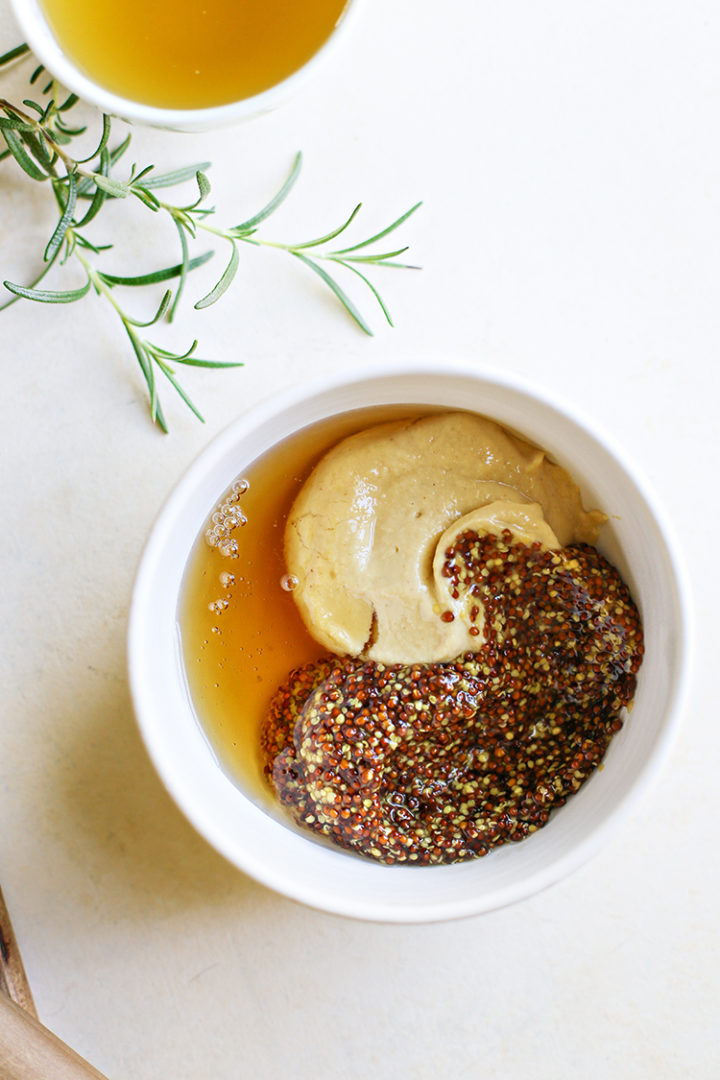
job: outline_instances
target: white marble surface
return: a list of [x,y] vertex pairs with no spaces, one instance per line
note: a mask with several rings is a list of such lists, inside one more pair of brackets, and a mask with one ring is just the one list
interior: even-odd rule
[[[3,505],[2,562],[0,877],[43,1021],[115,1080],[378,1077],[624,1078],[635,1080],[717,1076],[718,975],[717,722],[717,390],[720,242],[720,8],[711,0],[609,0],[605,3],[456,0],[440,9],[428,0],[370,3],[341,57],[283,110],[236,130],[191,137],[136,130],[134,160],[168,166],[210,158],[217,204],[230,222],[257,208],[302,148],[304,177],[271,228],[281,238],[325,230],[362,198],[368,227],[380,226],[421,197],[426,205],[405,231],[421,273],[385,273],[380,280],[398,325],[363,338],[308,273],[278,253],[247,250],[234,291],[216,308],[183,316],[172,339],[178,344],[198,334],[204,355],[243,359],[244,370],[191,374],[186,382],[207,415],[202,427],[166,398],[173,434],[163,438],[146,420],[141,383],[118,327],[98,299],[54,309],[20,303],[3,313],[0,418]],[[201,841],[165,794],[140,745],[127,693],[124,641],[129,592],[138,554],[160,502],[190,460],[230,419],[276,388],[349,363],[377,364],[387,357],[470,357],[522,373],[575,400],[629,449],[670,511],[692,570],[698,629],[694,687],[681,738],[661,782],[605,850],[571,878],[514,908],[458,923],[407,928],[349,922],[296,906],[241,876]],[[52,225],[45,190],[0,164],[0,266],[2,278],[29,276]],[[171,242],[142,211],[116,207],[124,247],[113,266],[153,266]],[[6,0],[0,0],[0,52],[17,41]],[[3,92],[17,92],[28,65],[3,77]]]

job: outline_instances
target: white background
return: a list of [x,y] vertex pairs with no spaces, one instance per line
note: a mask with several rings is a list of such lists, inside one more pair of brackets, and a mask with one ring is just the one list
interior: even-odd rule
[[[147,420],[141,382],[118,325],[97,297],[68,308],[19,303],[0,315],[0,460],[2,464],[0,876],[42,1020],[115,1080],[188,1080],[386,1078],[711,1078],[718,1070],[717,635],[719,262],[720,258],[720,9],[714,0],[504,1],[369,0],[353,34],[309,87],[275,114],[230,131],[191,137],[136,129],[129,159],[166,168],[209,159],[220,220],[233,224],[255,211],[281,182],[298,148],[306,155],[302,179],[265,234],[291,240],[321,234],[363,200],[357,237],[380,228],[420,198],[425,206],[403,231],[421,272],[387,271],[376,276],[396,320],[394,331],[365,303],[377,336],[364,338],[311,274],[282,253],[247,249],[233,291],[208,312],[187,312],[166,340],[180,346],[199,336],[202,356],[245,361],[244,370],[188,374],[185,382],[207,417],[202,427],[164,392],[172,433],[162,437]],[[412,358],[468,358],[521,373],[576,402],[619,441],[647,474],[674,522],[693,575],[698,632],[693,691],[679,742],[659,785],[602,853],[568,880],[510,909],[457,923],[407,928],[349,922],[302,908],[269,892],[230,867],[197,836],[166,795],[143,750],[132,715],[125,673],[124,635],[132,577],[144,539],[166,493],[198,451],[235,416],[273,390],[332,369]],[[0,278],[29,279],[54,223],[47,191],[4,162],[0,166]],[[123,237],[107,268],[140,273],[175,258],[172,233],[141,207],[114,206],[98,239]],[[0,52],[19,41],[5,0],[0,0]],[[30,61],[3,76],[0,92],[23,94]],[[193,300],[213,282],[209,267],[189,283]]]

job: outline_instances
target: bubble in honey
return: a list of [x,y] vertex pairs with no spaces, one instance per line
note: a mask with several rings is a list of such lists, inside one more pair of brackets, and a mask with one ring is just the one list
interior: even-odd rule
[[281,588],[287,592],[291,592],[298,586],[299,582],[297,576],[290,574],[286,574],[281,579]]
[[213,601],[208,604],[208,609],[212,612],[220,614],[228,608],[230,602],[225,598],[220,598],[214,601]]
[[235,575],[227,571],[222,571],[219,576],[219,581],[221,585],[225,588],[227,588],[235,583]]
[[247,491],[249,484],[242,480],[234,484],[231,493],[217,506],[210,519],[211,524],[205,533],[206,543],[212,548],[216,548],[223,557],[236,558],[238,551],[237,541],[232,535],[235,530],[244,526],[248,521],[238,502],[240,495]]

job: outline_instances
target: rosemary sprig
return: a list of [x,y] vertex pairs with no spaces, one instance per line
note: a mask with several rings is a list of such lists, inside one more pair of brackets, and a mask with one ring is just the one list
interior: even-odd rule
[[[400,260],[408,246],[378,250],[376,245],[398,229],[420,207],[420,202],[374,235],[340,248],[333,244],[357,219],[362,203],[338,226],[313,239],[288,244],[266,238],[257,231],[289,195],[299,176],[303,158],[299,152],[283,185],[260,211],[234,227],[217,223],[215,207],[206,204],[212,188],[206,173],[211,163],[200,162],[159,174],[152,164],[140,169],[134,164],[122,180],[115,169],[129,148],[131,136],[111,148],[112,122],[109,116],[102,117],[102,130],[91,154],[75,158],[68,147],[88,130],[67,117],[78,101],[74,94],[65,95],[40,64],[31,75],[30,85],[44,81],[38,101],[25,97],[21,106],[0,97],[0,135],[5,146],[0,159],[12,159],[31,180],[47,183],[60,216],[46,245],[40,270],[28,285],[5,281],[4,286],[12,294],[0,311],[21,298],[46,303],[74,303],[92,292],[106,300],[120,320],[147,387],[151,419],[164,431],[168,429],[157,386],[161,374],[200,420],[200,413],[176,377],[175,365],[210,368],[238,367],[239,363],[199,359],[196,355],[197,340],[184,352],[172,352],[149,340],[141,331],[173,320],[190,273],[213,257],[212,249],[191,256],[191,246],[204,233],[226,242],[230,255],[216,284],[193,305],[199,311],[217,302],[229,288],[239,268],[242,245],[281,250],[314,272],[365,334],[372,334],[371,325],[339,281],[338,272],[361,281],[391,327],[393,318],[367,271],[378,267],[415,268]],[[84,230],[99,216],[107,200],[127,199],[153,213],[171,218],[177,230],[180,260],[154,271],[122,276],[100,269],[98,262],[114,245],[91,241]],[[144,323],[131,316],[120,303],[114,290],[168,284],[153,317]],[[85,280],[80,287],[65,290],[39,287],[51,270],[72,261],[81,268]],[[190,202],[168,202],[157,193],[193,181],[197,192]],[[30,51],[24,44],[0,57],[0,68]]]

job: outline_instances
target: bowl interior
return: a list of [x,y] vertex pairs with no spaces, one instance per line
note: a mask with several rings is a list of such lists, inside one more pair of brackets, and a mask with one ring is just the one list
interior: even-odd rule
[[[185,475],[159,515],[139,567],[130,618],[129,651],[131,686],[140,728],[155,766],[176,801],[202,834],[234,864],[276,890],[321,909],[352,916],[393,921],[426,921],[480,913],[524,897],[559,879],[595,852],[663,763],[671,743],[687,681],[688,626],[683,576],[666,529],[644,485],[606,440],[546,396],[509,377],[443,365],[443,371],[415,369],[333,381],[290,392],[256,408],[216,439]],[[543,829],[520,844],[504,846],[476,861],[444,867],[385,867],[320,844],[288,825],[269,800],[245,792],[222,770],[194,712],[185,681],[177,623],[180,588],[189,552],[218,498],[249,463],[291,433],[328,416],[375,404],[442,406],[478,412],[520,432],[567,468],[581,485],[585,506],[602,508],[611,516],[598,547],[620,570],[630,586],[644,621],[646,651],[633,707],[623,729],[612,742],[603,766]]]

